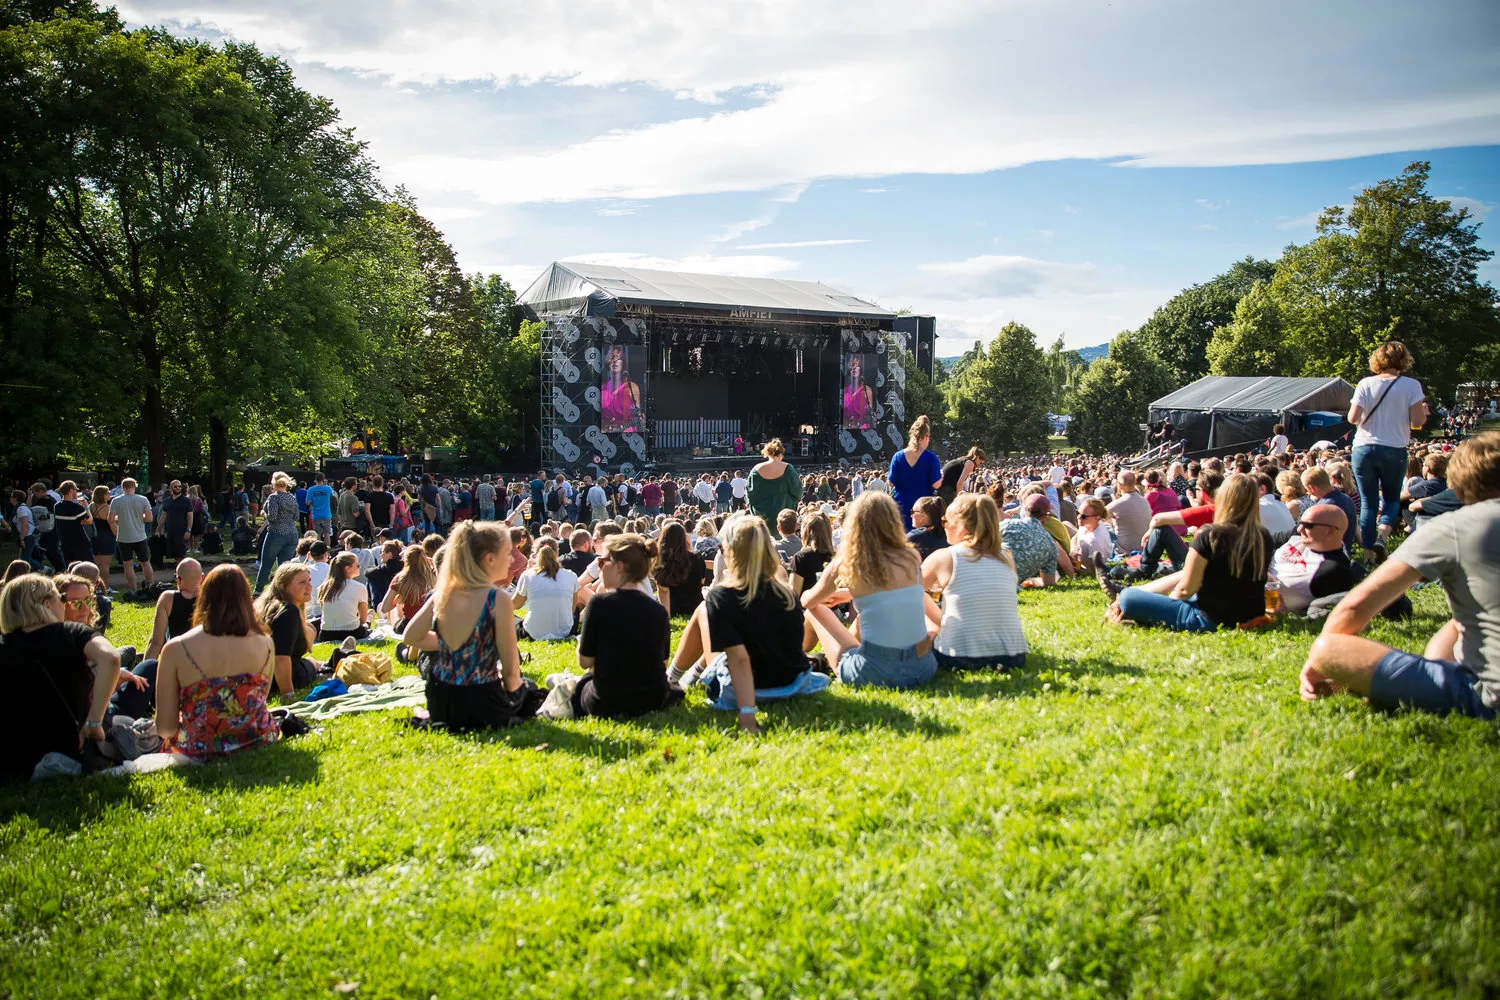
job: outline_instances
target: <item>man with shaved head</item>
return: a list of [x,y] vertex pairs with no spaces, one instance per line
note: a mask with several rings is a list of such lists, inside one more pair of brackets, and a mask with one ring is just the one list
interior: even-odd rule
[[1114,523],[1117,535],[1125,552],[1137,546],[1139,540],[1148,534],[1154,513],[1148,500],[1138,492],[1136,474],[1128,469],[1123,469],[1117,475],[1117,498],[1106,505],[1107,509]]
[[1359,578],[1343,545],[1343,537],[1348,525],[1348,518],[1341,509],[1331,504],[1318,504],[1308,508],[1296,525],[1294,536],[1276,550],[1273,556],[1271,569],[1275,579],[1279,581],[1282,606],[1289,613],[1304,614],[1315,600],[1346,592],[1353,588]]

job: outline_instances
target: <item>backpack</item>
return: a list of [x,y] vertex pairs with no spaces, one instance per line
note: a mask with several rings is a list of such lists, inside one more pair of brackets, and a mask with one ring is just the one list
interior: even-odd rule
[[564,503],[563,491],[560,486],[550,491],[547,498],[546,507],[549,512],[556,512],[562,510]]
[[52,511],[44,505],[36,504],[29,507],[32,517],[34,529],[38,534],[44,534],[54,531],[56,527],[55,519]]
[[640,504],[641,500],[641,495],[639,489],[633,485],[627,487],[627,498],[626,503],[627,507],[634,507]]

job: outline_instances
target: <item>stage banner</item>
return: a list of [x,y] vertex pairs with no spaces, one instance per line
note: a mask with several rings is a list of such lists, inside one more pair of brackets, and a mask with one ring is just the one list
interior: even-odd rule
[[904,404],[905,371],[902,366],[900,336],[887,330],[843,328],[841,334],[840,425],[836,453],[842,459],[861,464],[881,464],[894,451],[904,447],[906,414]]

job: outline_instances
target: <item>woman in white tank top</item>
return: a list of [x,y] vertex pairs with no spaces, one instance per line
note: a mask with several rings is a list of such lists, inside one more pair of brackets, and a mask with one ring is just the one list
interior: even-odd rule
[[1017,608],[1017,575],[1011,555],[1001,547],[998,508],[987,494],[961,494],[944,515],[944,527],[951,547],[934,552],[923,564],[923,585],[928,592],[941,591],[942,607],[929,601],[928,615],[940,627],[933,649],[940,668],[1009,670],[1024,665],[1027,647]]

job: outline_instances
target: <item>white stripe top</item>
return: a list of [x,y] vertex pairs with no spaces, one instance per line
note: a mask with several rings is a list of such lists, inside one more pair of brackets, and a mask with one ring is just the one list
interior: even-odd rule
[[966,544],[950,546],[953,557],[953,574],[942,596],[942,621],[934,648],[947,655],[978,658],[1026,653],[1028,649],[1018,613],[1016,572],[1000,559],[989,557],[972,560],[972,551]]

